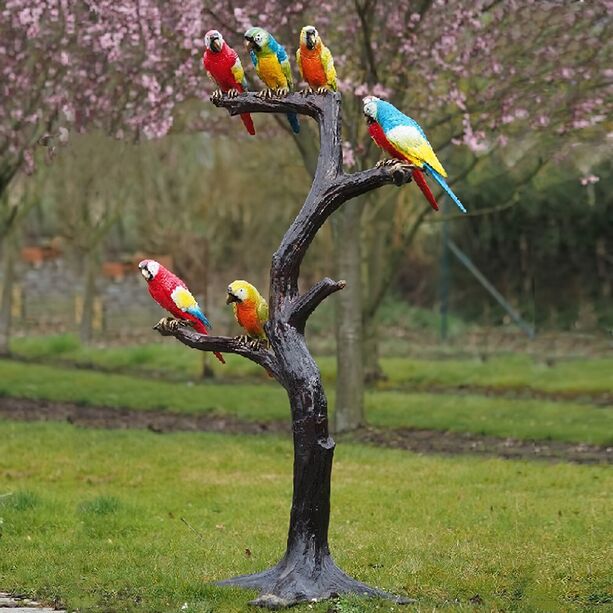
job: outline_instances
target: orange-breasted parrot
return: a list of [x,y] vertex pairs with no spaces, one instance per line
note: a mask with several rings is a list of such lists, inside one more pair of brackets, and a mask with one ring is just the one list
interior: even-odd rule
[[227,304],[232,304],[235,317],[240,326],[247,332],[248,336],[254,339],[267,339],[264,329],[264,325],[269,316],[269,310],[267,302],[253,285],[243,280],[235,280],[227,287]]
[[330,51],[323,43],[315,27],[310,25],[303,27],[300,36],[300,46],[296,53],[297,64],[302,78],[306,81],[310,89],[317,91],[317,93],[325,93],[328,91],[337,91],[336,72],[332,55]]

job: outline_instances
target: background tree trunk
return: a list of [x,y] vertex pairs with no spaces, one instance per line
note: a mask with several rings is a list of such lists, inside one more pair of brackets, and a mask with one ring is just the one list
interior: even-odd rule
[[10,351],[10,338],[12,318],[11,316],[12,306],[12,296],[15,272],[14,271],[16,259],[16,245],[15,232],[9,231],[4,237],[2,247],[2,295],[0,299],[0,355],[8,355]]
[[346,289],[336,297],[335,325],[336,329],[337,355],[336,399],[334,417],[334,432],[343,432],[357,429],[364,424],[363,391],[364,382],[363,365],[362,303],[361,246],[360,234],[362,209],[359,202],[344,208],[337,212],[334,221],[334,228],[337,263],[337,276],[347,282]]
[[80,327],[80,339],[83,344],[89,344],[93,339],[94,306],[96,295],[96,279],[99,271],[98,264],[97,252],[95,249],[84,252],[83,297]]

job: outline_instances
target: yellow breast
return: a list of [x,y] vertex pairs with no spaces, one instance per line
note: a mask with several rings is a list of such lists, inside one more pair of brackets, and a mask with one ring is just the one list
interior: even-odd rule
[[272,54],[261,56],[258,59],[258,74],[267,87],[272,88],[287,87],[287,81],[282,71],[276,55]]

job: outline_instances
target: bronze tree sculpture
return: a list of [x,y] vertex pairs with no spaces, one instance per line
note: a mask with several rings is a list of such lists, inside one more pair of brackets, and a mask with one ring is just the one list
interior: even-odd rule
[[272,257],[270,276],[270,316],[266,328],[269,345],[250,345],[234,337],[204,336],[175,319],[163,319],[155,327],[161,334],[173,336],[186,345],[199,350],[239,354],[264,367],[287,391],[291,408],[294,448],[293,494],[286,552],[278,564],[268,570],[223,581],[218,584],[261,590],[260,596],[250,603],[275,609],[303,602],[326,599],[338,594],[351,593],[391,598],[400,603],[407,601],[366,585],[350,577],[337,567],[329,553],[328,536],[331,473],[335,444],[328,430],[327,400],[322,385],[319,370],[306,345],[304,332],[307,319],[324,299],[345,286],[345,282],[324,278],[303,294],[299,294],[298,279],[302,260],[315,235],[331,214],[352,198],[388,184],[403,185],[411,180],[412,173],[410,165],[399,163],[348,174],[342,169],[341,126],[341,94],[311,95],[291,94],[286,97],[261,98],[254,93],[244,93],[236,97],[221,97],[213,101],[216,106],[226,108],[232,116],[244,113],[296,113],[312,117],[319,124],[320,148],[318,162],[311,189],[299,213],[285,234],[279,247]]

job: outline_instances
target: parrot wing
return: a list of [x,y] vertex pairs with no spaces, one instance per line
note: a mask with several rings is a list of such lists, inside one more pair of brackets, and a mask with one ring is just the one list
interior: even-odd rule
[[241,63],[240,59],[238,55],[234,64],[231,68],[231,71],[237,83],[241,84],[242,87],[246,89],[247,85],[244,70]]
[[259,320],[262,323],[266,322],[269,317],[269,308],[267,302],[262,298],[261,298],[256,308],[256,312]]
[[299,47],[296,52],[296,61],[299,71],[301,79],[304,79],[303,71],[302,67],[301,52]]
[[254,50],[250,50],[249,52],[251,59],[252,63],[256,70],[257,73],[258,69],[258,58]]
[[337,90],[336,76],[336,71],[334,66],[333,57],[328,47],[322,46],[321,60],[326,76],[328,85],[333,91]]
[[276,50],[276,55],[281,67],[283,73],[285,77],[287,82],[287,86],[291,89],[293,86],[293,80],[289,58],[286,51],[284,47],[278,44],[277,43]]
[[411,125],[398,125],[385,133],[387,140],[413,163],[421,168],[425,162],[433,168],[442,176],[446,178],[447,174],[442,165],[436,156],[430,144],[418,127]]
[[204,324],[208,328],[212,327],[210,323],[200,308],[191,292],[185,287],[178,286],[171,292],[171,297],[176,306],[181,310],[195,317]]

